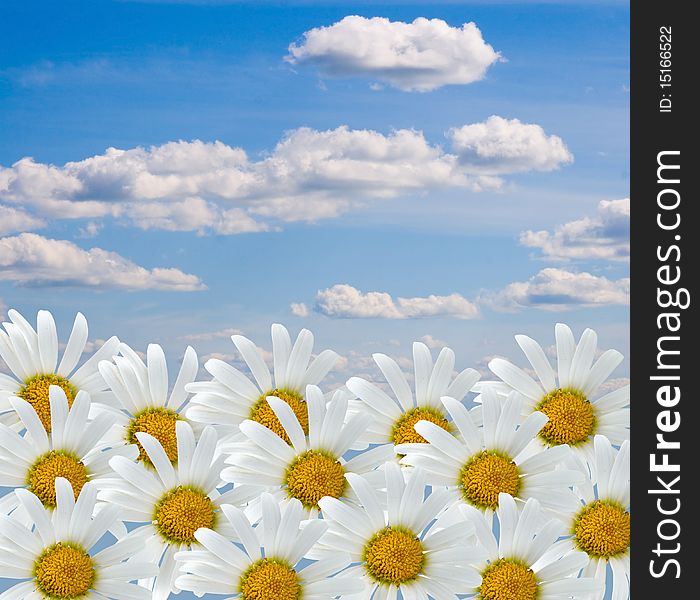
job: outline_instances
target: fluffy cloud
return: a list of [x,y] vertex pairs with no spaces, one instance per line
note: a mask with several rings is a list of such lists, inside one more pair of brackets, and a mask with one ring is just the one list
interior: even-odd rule
[[544,230],[523,232],[520,237],[520,243],[525,246],[540,249],[546,258],[554,260],[589,259],[601,259],[615,261],[628,261],[630,253],[629,235],[630,231],[630,199],[626,198],[619,200],[604,200],[599,203],[596,216],[586,217],[557,226],[553,232]]
[[304,303],[291,303],[290,308],[291,313],[295,316],[301,317],[305,317],[309,316],[310,312],[308,306]]
[[532,307],[552,311],[561,311],[584,307],[592,307],[629,304],[630,279],[626,278],[614,280],[584,272],[577,273],[555,268],[545,268],[525,282],[515,282],[496,292],[482,294],[480,302],[497,310],[510,312]]
[[573,157],[561,138],[555,135],[547,135],[540,125],[523,123],[517,119],[507,119],[492,114],[485,122],[467,125],[448,131],[448,137],[452,143],[453,150],[459,156],[460,164],[474,172],[482,171],[490,175],[531,171],[550,171],[573,161]]
[[446,296],[430,295],[425,297],[403,298],[399,297],[395,299],[386,292],[370,292],[364,293],[348,284],[336,284],[330,288],[318,291],[316,297],[315,310],[329,317],[342,318],[371,318],[400,319],[430,317],[448,317],[460,319],[472,319],[479,317],[479,311],[476,305],[456,293]]
[[198,277],[173,268],[162,268],[146,269],[114,253],[99,248],[83,249],[69,241],[49,239],[32,233],[24,233],[17,236],[0,238],[0,281],[12,281],[25,286],[54,285],[77,286],[100,288],[117,288],[129,290],[161,290],[186,292],[206,289]]
[[432,349],[440,349],[450,345],[446,341],[436,338],[429,334],[426,334],[419,339],[427,346]]
[[317,65],[324,74],[332,77],[367,76],[405,91],[428,91],[450,84],[467,84],[483,79],[488,69],[500,56],[483,38],[475,23],[466,23],[459,27],[451,27],[444,20],[420,18],[408,23],[377,17],[348,16],[331,26],[315,28],[304,33],[300,44],[290,44],[286,60],[292,64],[309,63]]
[[7,206],[0,205],[0,235],[6,235],[11,233],[27,231],[37,229],[45,226],[45,221],[32,215],[23,210]]
[[[509,131],[514,135],[513,146],[519,146],[520,128],[537,132],[545,145],[557,136],[545,136],[540,127],[502,120],[507,126],[495,133],[494,145],[502,150],[500,163],[497,149],[488,153],[488,164],[468,158],[479,153],[489,135],[482,136],[479,148],[468,149],[454,129],[449,134],[456,151],[448,152],[439,145],[431,144],[419,130],[398,129],[386,135],[372,130],[352,130],[344,126],[325,131],[302,128],[289,132],[271,152],[258,160],[251,160],[244,150],[220,142],[180,141],[147,148],[107,149],[103,154],[58,166],[23,158],[8,168],[0,167],[0,199],[36,218],[101,220],[109,217],[138,228],[215,233],[225,235],[276,229],[281,222],[310,221],[332,218],[370,201],[448,188],[478,191],[502,186],[501,175],[526,169],[526,150],[521,148],[517,161],[508,145]],[[531,169],[544,168],[542,155],[530,160]],[[555,165],[557,158],[551,154],[546,162],[548,169]],[[570,156],[564,147],[561,163]],[[493,116],[483,126],[493,122]]]

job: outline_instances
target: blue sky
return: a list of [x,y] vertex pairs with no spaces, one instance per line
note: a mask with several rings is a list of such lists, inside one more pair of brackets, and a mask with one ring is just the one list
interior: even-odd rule
[[[600,209],[599,202],[628,198],[629,10],[626,4],[436,3],[388,4],[297,3],[25,2],[4,6],[0,47],[0,204],[28,227],[0,227],[0,305],[31,314],[41,307],[54,311],[65,336],[77,309],[88,315],[93,340],[114,334],[141,350],[150,341],[160,341],[176,359],[190,340],[202,355],[234,352],[222,331],[235,328],[268,347],[270,322],[285,322],[293,331],[306,326],[315,332],[320,347],[331,347],[349,357],[347,370],[367,368],[363,358],[376,351],[408,357],[411,341],[426,336],[434,346],[445,342],[457,351],[457,367],[483,366],[488,356],[503,355],[520,359],[511,335],[524,331],[550,346],[555,321],[566,320],[579,334],[587,325],[599,331],[601,346],[628,352],[628,262],[605,251],[626,245],[623,203]],[[138,216],[65,218],[61,207],[47,208],[41,194],[66,195],[74,207],[95,199],[102,207],[121,205],[120,188],[95,184],[86,191],[57,192],[55,183],[15,192],[7,186],[17,161],[29,156],[49,174],[51,164],[64,174],[66,163],[104,154],[107,148],[132,149],[195,140],[243,149],[253,163],[276,157],[275,145],[300,127],[318,133],[346,126],[349,131],[375,131],[384,139],[397,130],[413,130],[440,159],[452,160],[450,129],[485,122],[492,115],[542,128],[526,130],[549,148],[557,135],[574,161],[550,157],[556,166],[499,170],[499,190],[474,191],[470,185],[440,183],[439,175],[407,189],[395,181],[383,180],[379,191],[334,180],[322,190],[323,207],[334,206],[338,214],[301,219],[250,213],[261,231],[238,234],[186,229],[186,224],[144,227]],[[454,29],[472,20],[501,59],[489,65],[482,80],[422,92],[402,90],[369,72],[345,76],[320,62],[285,62],[290,43],[303,44],[303,34],[355,14],[409,23],[419,17],[441,19]],[[383,292],[396,299],[459,296],[479,314],[474,318],[438,307],[435,316],[367,317],[363,300],[351,310],[338,308],[338,293],[316,295],[341,284],[364,293]],[[86,277],[79,257],[94,247],[111,252],[148,271],[139,285]],[[16,240],[26,231],[32,231],[31,245],[65,239],[74,258],[26,258],[29,246]],[[176,269],[194,291],[180,291],[148,279],[158,267]],[[548,231],[556,249],[521,243],[522,231]],[[318,191],[312,179],[290,201],[295,212]],[[573,221],[582,234],[555,236],[556,228]],[[307,316],[291,313],[291,303],[305,304]],[[134,207],[146,201],[131,191]],[[626,361],[614,376],[627,377]]]

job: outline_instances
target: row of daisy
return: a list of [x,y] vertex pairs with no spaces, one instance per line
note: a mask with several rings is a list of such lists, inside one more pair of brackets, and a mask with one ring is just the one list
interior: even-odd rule
[[[0,483],[15,488],[28,487],[49,514],[60,513],[57,477],[64,477],[77,493],[98,486],[100,506],[119,507],[121,520],[147,524],[128,533],[118,518],[108,528],[121,541],[139,539],[141,550],[130,558],[136,569],[127,580],[139,578],[137,565],[159,564],[157,576],[139,582],[160,599],[179,589],[216,593],[241,593],[245,599],[272,597],[273,589],[302,590],[295,561],[245,549],[253,563],[236,578],[231,576],[231,563],[220,573],[206,566],[214,558],[191,546],[223,550],[220,538],[199,539],[205,528],[239,544],[220,560],[228,561],[246,537],[231,519],[241,507],[260,540],[272,543],[268,529],[281,523],[268,508],[276,502],[309,519],[323,512],[323,525],[329,525],[300,556],[322,559],[304,570],[305,574],[342,572],[339,582],[318,584],[320,598],[352,594],[351,573],[362,583],[357,598],[392,596],[441,598],[474,591],[487,599],[516,584],[537,594],[549,580],[537,570],[513,566],[534,563],[491,555],[488,567],[459,578],[454,570],[469,558],[457,533],[468,539],[469,510],[480,512],[489,530],[494,509],[502,522],[503,498],[515,498],[533,514],[543,511],[564,523],[565,537],[548,550],[549,560],[562,567],[586,559],[585,573],[600,582],[608,562],[613,566],[613,595],[627,598],[629,528],[627,443],[617,455],[603,433],[618,445],[627,437],[628,390],[619,390],[592,402],[589,398],[622,358],[610,350],[595,361],[596,335],[588,329],[577,345],[568,327],[557,325],[558,383],[543,350],[529,338],[516,337],[541,382],[541,388],[519,368],[497,359],[490,366],[506,385],[478,385],[478,374],[470,368],[453,378],[454,354],[446,347],[434,363],[427,346],[414,344],[415,394],[396,363],[384,355],[373,356],[395,398],[369,382],[354,377],[329,399],[316,387],[338,359],[334,352],[324,350],[312,362],[313,336],[304,329],[294,343],[282,325],[272,327],[274,379],[254,344],[240,335],[232,338],[256,382],[223,361],[211,360],[204,365],[213,380],[194,383],[198,368],[196,353],[189,347],[170,394],[164,352],[156,345],[148,347],[146,364],[131,348],[113,338],[78,369],[74,369],[87,339],[87,323],[79,314],[60,363],[55,325],[49,312],[39,312],[36,330],[14,310],[0,336],[0,353],[16,377],[0,378],[5,393],[0,440]],[[43,597],[74,597],[40,583],[38,564],[65,564],[65,544],[54,545],[49,553],[34,561],[28,586]],[[413,498],[396,507],[396,452],[401,458],[406,489],[432,489],[424,508]],[[23,526],[31,525],[25,491],[4,496],[1,510]],[[388,521],[360,539],[351,540],[358,530],[346,511],[364,511],[376,520],[378,505]],[[585,577],[559,584],[565,598],[589,585]],[[460,402],[471,388],[480,392],[478,407],[470,411]],[[402,524],[413,510],[427,520],[421,527]],[[433,534],[453,540],[452,546],[429,548]],[[366,490],[387,494],[388,500],[376,504]],[[100,595],[92,578],[85,576],[81,585]],[[348,570],[337,562],[344,553],[355,566]],[[337,559],[324,572],[323,551]],[[477,548],[488,548],[477,529]],[[261,595],[261,582],[274,586]]]

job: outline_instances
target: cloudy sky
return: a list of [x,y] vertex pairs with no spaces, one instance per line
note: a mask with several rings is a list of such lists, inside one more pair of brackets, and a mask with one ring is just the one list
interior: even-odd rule
[[[320,348],[331,347],[345,356],[337,381],[354,372],[372,374],[367,357],[376,350],[405,358],[414,339],[455,348],[459,368],[482,367],[495,355],[519,357],[511,335],[522,331],[551,346],[555,321],[565,320],[579,333],[588,325],[599,331],[601,345],[628,353],[629,244],[628,121],[629,108],[628,9],[626,3],[394,3],[388,4],[199,2],[26,2],[4,6],[0,53],[0,313],[13,306],[28,315],[47,307],[55,313],[65,337],[77,309],[88,316],[93,341],[115,334],[138,349],[158,340],[175,360],[191,342],[201,355],[234,356],[229,336],[238,330],[268,347],[270,322],[314,330]],[[627,361],[614,376],[627,377]]]

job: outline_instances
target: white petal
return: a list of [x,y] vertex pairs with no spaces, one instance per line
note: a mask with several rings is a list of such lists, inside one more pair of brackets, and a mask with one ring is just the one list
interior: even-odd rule
[[273,356],[275,383],[275,387],[280,388],[285,387],[288,362],[292,346],[290,336],[286,328],[278,323],[271,326],[271,331],[273,351]]
[[234,528],[240,541],[251,560],[254,561],[261,559],[260,544],[257,536],[250,523],[241,510],[225,503],[221,508],[226,517]]
[[310,359],[314,341],[313,335],[308,329],[302,329],[299,334],[290,353],[286,371],[285,386],[295,390],[301,389],[304,383],[304,378],[308,364]]
[[624,359],[624,356],[616,350],[606,350],[600,357],[591,368],[584,386],[582,390],[586,396],[591,396],[598,388],[610,375]]
[[550,392],[556,390],[556,380],[554,371],[542,348],[536,341],[529,337],[524,335],[516,335],[515,339],[535,371],[545,391]]
[[583,389],[586,383],[596,351],[597,345],[597,334],[591,329],[586,329],[582,335],[574,353],[572,360],[570,376],[570,385],[577,389]]
[[454,423],[458,429],[467,448],[469,453],[474,454],[481,450],[482,446],[482,437],[481,433],[472,420],[469,412],[463,404],[454,398],[444,396],[440,399],[452,418]]
[[291,407],[284,401],[273,396],[268,396],[266,400],[279,420],[281,424],[288,436],[295,450],[299,453],[306,451],[306,438],[303,429]]
[[337,363],[339,359],[339,355],[334,351],[326,349],[319,354],[311,363],[308,368],[304,377],[303,384],[311,384],[315,385],[319,384],[328,373]]
[[144,432],[136,432],[136,437],[143,447],[156,470],[162,482],[165,489],[175,488],[178,483],[175,471],[165,451],[159,441],[151,435]]
[[571,329],[566,325],[558,322],[555,327],[555,331],[559,385],[562,389],[571,386],[571,377],[570,379],[572,361],[576,348],[575,340]]
[[264,392],[272,390],[272,380],[270,372],[258,348],[252,341],[245,337],[240,335],[232,335],[231,339],[248,366],[260,389]]
[[445,347],[440,352],[431,373],[426,393],[426,401],[431,406],[440,406],[439,398],[445,394],[449,384],[451,376],[454,370],[455,358],[454,352],[449,348]]
[[405,377],[397,363],[385,354],[375,353],[372,357],[382,372],[404,412],[411,410],[414,406],[414,399],[409,385]]
[[260,391],[256,387],[248,378],[235,368],[218,359],[210,359],[205,364],[205,369],[220,382],[231,390],[244,398],[255,399],[260,396]]
[[454,398],[459,401],[476,385],[480,378],[480,374],[474,369],[468,368],[459,373],[446,390],[445,395]]
[[106,341],[84,364],[76,370],[71,377],[72,382],[81,387],[83,379],[98,372],[98,363],[103,360],[112,358],[117,353],[120,343],[118,337],[114,336]]
[[489,369],[514,389],[522,394],[535,401],[541,399],[544,394],[544,389],[522,370],[504,359],[496,358],[489,362]]
[[48,373],[52,373],[55,371],[58,357],[58,339],[55,322],[50,312],[45,310],[39,310],[37,317],[37,329],[39,352],[40,361],[43,372]]
[[171,393],[168,399],[167,406],[173,410],[179,410],[187,397],[187,393],[185,386],[195,380],[199,368],[199,364],[196,352],[191,346],[188,346],[185,351],[182,363]]
[[414,342],[413,347],[413,352],[415,376],[414,382],[416,401],[417,405],[421,405],[425,402],[427,394],[429,380],[433,368],[432,357],[429,350],[425,344],[418,342]]

